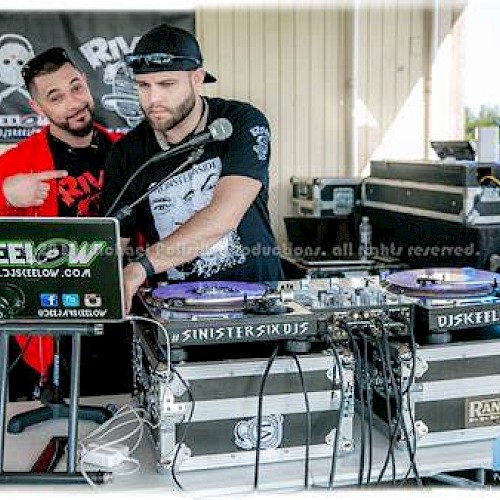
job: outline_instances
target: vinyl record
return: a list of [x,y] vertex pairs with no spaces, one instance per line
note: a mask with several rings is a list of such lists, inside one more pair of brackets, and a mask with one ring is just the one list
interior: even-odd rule
[[436,268],[418,269],[403,271],[392,274],[387,277],[387,281],[392,289],[403,294],[418,297],[442,297],[440,298],[479,296],[490,294],[495,290],[500,282],[500,275],[492,272],[467,267],[465,268]]
[[264,285],[259,283],[224,281],[207,281],[205,282],[189,282],[165,285],[157,287],[152,293],[152,297],[157,300],[163,301],[165,307],[185,308],[191,310],[195,309],[218,310],[223,309],[232,310],[243,307],[245,300],[255,299],[263,296],[268,288]]

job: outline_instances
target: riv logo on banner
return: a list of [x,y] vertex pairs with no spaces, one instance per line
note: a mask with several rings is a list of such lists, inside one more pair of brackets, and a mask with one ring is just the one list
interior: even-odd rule
[[95,37],[78,48],[94,71],[104,67],[103,82],[111,87],[111,92],[101,96],[101,102],[103,107],[123,118],[129,127],[134,127],[141,121],[143,117],[131,73],[126,66],[123,60],[123,55],[132,52],[140,37],[135,35],[129,45],[121,35],[109,40],[102,37]]

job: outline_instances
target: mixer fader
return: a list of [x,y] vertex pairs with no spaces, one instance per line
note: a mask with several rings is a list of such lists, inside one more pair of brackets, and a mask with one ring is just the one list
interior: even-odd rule
[[351,278],[305,279],[293,281],[284,281],[279,284],[279,288],[293,293],[295,301],[309,309],[319,314],[318,332],[334,340],[341,340],[347,338],[349,332],[358,332],[371,335],[382,334],[382,328],[391,337],[407,337],[412,324],[413,300],[387,290],[381,283],[378,277],[369,276],[361,278]]

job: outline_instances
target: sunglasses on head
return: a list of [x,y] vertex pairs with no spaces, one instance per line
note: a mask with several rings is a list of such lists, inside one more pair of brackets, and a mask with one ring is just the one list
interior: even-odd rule
[[36,56],[24,64],[21,70],[21,73],[27,87],[31,81],[49,64],[56,66],[61,66],[66,63],[74,64],[65,49],[57,47],[48,50]]
[[138,55],[131,54],[127,54],[123,57],[127,66],[133,69],[148,68],[163,68],[167,69],[179,63],[194,63],[197,67],[201,66],[201,61],[196,58],[188,56],[178,56],[165,53],[154,53],[150,54]]

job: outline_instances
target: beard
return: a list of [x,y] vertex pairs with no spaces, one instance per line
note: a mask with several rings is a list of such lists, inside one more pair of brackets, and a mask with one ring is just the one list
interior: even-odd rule
[[151,116],[151,107],[143,111],[148,121],[154,130],[165,133],[172,129],[187,118],[194,108],[195,107],[196,99],[193,89],[191,88],[190,94],[179,104],[173,108],[164,107],[163,109],[169,112],[170,116],[164,118],[160,118]]
[[72,135],[76,137],[84,137],[88,135],[93,129],[93,120],[94,108],[90,104],[85,107],[89,112],[89,117],[87,121],[82,122],[75,126],[70,124],[70,119],[66,119],[61,121],[57,121],[48,116],[49,121],[54,125],[60,129],[66,131]]

